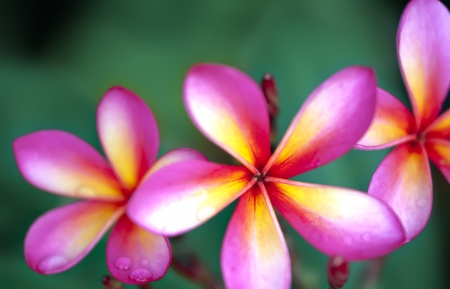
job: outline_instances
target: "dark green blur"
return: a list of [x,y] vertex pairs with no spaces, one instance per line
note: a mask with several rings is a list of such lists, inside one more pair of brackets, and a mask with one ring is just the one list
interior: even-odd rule
[[[29,185],[19,174],[12,155],[11,143],[14,138],[41,129],[62,129],[77,135],[100,149],[95,122],[95,107],[105,91],[115,85],[125,86],[140,95],[152,109],[158,122],[161,138],[160,155],[176,147],[190,147],[201,151],[214,162],[231,162],[229,157],[199,133],[188,118],[182,103],[181,94],[184,75],[190,66],[199,62],[221,63],[237,67],[259,81],[264,72],[272,72],[278,83],[281,104],[278,125],[280,138],[295,114],[311,91],[333,73],[347,66],[357,64],[372,66],[376,71],[379,85],[397,96],[409,106],[396,57],[396,32],[399,19],[406,1],[381,0],[377,1],[346,0],[218,1],[204,0],[180,1],[133,1],[81,0],[62,1],[2,0],[0,7],[0,288],[37,289],[101,288],[101,276],[107,273],[105,254],[106,237],[101,241],[85,259],[67,272],[51,276],[42,276],[29,269],[23,258],[23,241],[28,228],[37,217],[49,210],[73,200],[43,192]],[[450,281],[448,274],[450,255],[450,187],[442,175],[433,166],[434,208],[429,224],[419,237],[388,257],[377,289],[447,288]],[[377,166],[389,150],[369,152],[353,151],[336,162],[298,177],[299,180],[349,187],[365,191]],[[220,246],[234,204],[205,224],[186,235],[197,253],[216,274],[220,275]],[[303,268],[301,276],[310,289],[327,288],[324,268],[327,258],[319,253],[294,232],[290,230],[297,244]],[[170,270],[166,277],[154,284],[154,288],[201,288]],[[360,277],[366,263],[354,263],[347,288],[359,289]]]

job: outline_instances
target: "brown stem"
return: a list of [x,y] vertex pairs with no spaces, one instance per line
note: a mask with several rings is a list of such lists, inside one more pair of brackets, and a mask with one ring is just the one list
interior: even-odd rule
[[279,99],[277,85],[275,79],[271,73],[265,73],[262,78],[260,83],[261,89],[264,95],[269,115],[270,127],[270,140],[272,153],[275,148],[275,143],[277,138],[277,134],[276,119],[278,115],[279,111]]
[[222,284],[207,267],[203,263],[192,251],[188,244],[182,236],[178,236],[180,237],[171,238],[172,248],[173,249],[172,260],[171,266],[179,273],[189,279],[197,283],[201,284],[204,288],[211,289],[223,289],[224,287]]
[[382,273],[387,257],[388,256],[384,256],[368,261],[368,262],[364,271],[360,282],[361,284],[360,288],[368,288],[366,289],[374,288],[378,281]]
[[102,283],[104,288],[107,289],[124,289],[124,287],[122,283],[113,277],[108,275],[104,275],[101,280]]

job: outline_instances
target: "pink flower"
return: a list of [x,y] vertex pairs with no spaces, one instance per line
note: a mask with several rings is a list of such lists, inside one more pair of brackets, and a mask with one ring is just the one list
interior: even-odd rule
[[133,223],[125,212],[130,196],[146,176],[167,164],[191,158],[204,159],[202,155],[194,151],[186,149],[179,149],[168,153],[155,163],[159,142],[158,128],[152,112],[142,100],[132,92],[120,87],[114,87],[106,93],[99,105],[97,112],[97,122],[100,139],[110,164],[91,146],[77,137],[64,131],[50,130],[39,131],[17,138],[13,144],[14,154],[20,171],[26,180],[36,187],[53,193],[85,200],[57,208],[45,214],[36,220],[28,231],[25,241],[25,260],[31,268],[41,274],[54,274],[68,269],[81,260],[92,248],[109,228],[117,221],[109,237],[107,247],[107,264],[110,271],[120,281],[133,284],[139,284],[160,279],[166,274],[171,258],[171,248],[167,238],[146,231]]
[[130,201],[127,211],[131,219],[143,227],[155,232],[169,236],[181,234],[200,225],[238,198],[238,203],[228,227],[222,247],[221,262],[225,282],[228,288],[290,288],[291,272],[287,248],[273,206],[282,214],[303,237],[323,253],[330,255],[339,255],[348,260],[357,260],[371,258],[388,253],[403,242],[404,234],[398,219],[388,206],[366,194],[348,189],[290,181],[288,178],[326,164],[342,155],[351,149],[369,126],[374,113],[376,81],[372,70],[361,67],[350,67],[335,74],[314,91],[293,121],[272,157],[270,152],[268,111],[261,90],[251,78],[236,69],[220,65],[202,64],[194,67],[189,71],[184,84],[184,100],[191,119],[204,135],[239,161],[243,166],[222,165],[201,160],[190,161],[165,167],[154,174],[140,187]]
[[377,89],[377,106],[374,120],[368,131],[358,143],[357,148],[370,150],[397,146],[382,162],[374,174],[368,192],[388,203],[398,215],[406,231],[406,242],[412,240],[423,230],[430,216],[432,205],[432,184],[428,159],[431,159],[450,182],[450,109],[438,117],[450,83],[450,14],[443,4],[435,0],[413,0],[406,7],[400,23],[397,38],[398,56],[403,76],[412,104],[414,115],[398,100],[386,91]]

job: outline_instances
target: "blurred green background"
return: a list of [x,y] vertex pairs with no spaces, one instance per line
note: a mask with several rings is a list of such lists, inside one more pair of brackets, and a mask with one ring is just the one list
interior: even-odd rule
[[[395,42],[398,22],[406,1],[383,0],[375,1],[346,0],[214,1],[203,0],[185,1],[134,1],[78,0],[62,1],[2,0],[0,4],[0,174],[2,189],[0,197],[0,288],[66,288],[102,288],[100,281],[102,275],[107,273],[104,254],[106,237],[99,243],[88,256],[72,269],[58,275],[42,276],[29,269],[24,260],[22,246],[27,229],[38,216],[51,209],[74,200],[46,193],[32,187],[19,174],[13,158],[11,143],[14,138],[41,129],[62,129],[77,135],[100,149],[95,123],[95,111],[102,94],[113,85],[122,85],[139,94],[153,110],[159,126],[161,139],[160,154],[177,147],[191,147],[201,151],[214,161],[229,163],[230,158],[198,132],[189,120],[182,104],[181,93],[184,76],[189,67],[198,62],[222,63],[239,68],[259,81],[264,72],[273,72],[278,82],[281,103],[278,124],[281,137],[292,118],[311,91],[331,74],[347,66],[357,64],[371,66],[375,69],[380,86],[394,94],[410,107],[397,63]],[[447,288],[450,251],[450,205],[449,184],[433,166],[434,209],[428,226],[419,237],[388,257],[376,288]],[[369,152],[353,151],[334,163],[298,177],[299,180],[342,186],[366,190],[373,172],[389,150]],[[220,276],[219,256],[222,239],[234,204],[199,228],[187,233],[186,239],[211,270]],[[324,269],[327,258],[315,250],[292,230],[288,229],[294,239],[302,267],[300,274],[306,289],[327,288]],[[166,277],[154,284],[154,288],[201,288],[170,270]],[[367,263],[352,263],[352,273],[347,288],[361,288],[360,280]]]

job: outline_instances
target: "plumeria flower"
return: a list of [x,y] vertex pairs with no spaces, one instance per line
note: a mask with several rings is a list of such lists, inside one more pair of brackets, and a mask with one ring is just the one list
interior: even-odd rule
[[450,182],[450,109],[439,116],[450,82],[450,14],[444,5],[436,0],[413,0],[406,7],[400,22],[397,38],[398,57],[402,73],[413,108],[414,115],[398,100],[386,91],[378,89],[376,113],[371,127],[358,143],[357,148],[370,150],[397,146],[382,162],[373,176],[368,193],[381,199],[389,204],[398,215],[406,231],[406,241],[412,240],[423,230],[430,216],[432,205],[432,184],[428,157],[442,172]]
[[403,241],[404,235],[400,222],[388,206],[375,198],[363,193],[349,189],[291,181],[289,178],[323,165],[339,157],[351,149],[369,126],[374,113],[376,81],[372,70],[361,67],[350,67],[335,74],[314,91],[291,124],[277,149],[271,157],[269,138],[269,117],[264,97],[258,86],[250,77],[231,67],[209,64],[201,64],[193,67],[188,73],[184,85],[184,100],[190,117],[203,134],[239,161],[243,166],[225,165],[199,160],[170,165],[154,173],[145,183],[141,185],[131,199],[127,211],[131,219],[141,226],[157,233],[171,236],[181,234],[198,226],[212,217],[237,198],[240,198],[226,232],[221,253],[221,265],[227,288],[290,288],[291,278],[290,262],[286,245],[273,206],[277,209],[305,239],[322,252],[329,255],[339,255],[348,260],[359,260],[383,255],[398,247]]
[[24,247],[26,261],[31,268],[41,274],[54,274],[68,269],[80,261],[92,248],[110,227],[116,222],[108,240],[106,252],[108,268],[115,278],[126,283],[139,284],[160,279],[166,274],[171,258],[171,248],[167,238],[147,231],[134,224],[125,213],[129,198],[145,177],[168,164],[189,159],[205,159],[200,153],[187,149],[180,149],[169,152],[155,163],[159,144],[158,128],[152,112],[140,98],[132,92],[120,87],[114,87],[106,93],[99,105],[97,112],[97,123],[100,140],[109,162],[89,144],[77,137],[64,131],[52,130],[39,131],[17,138],[13,144],[14,154],[20,171],[26,180],[38,188],[53,193],[83,200],[49,211],[36,220],[27,233]]

